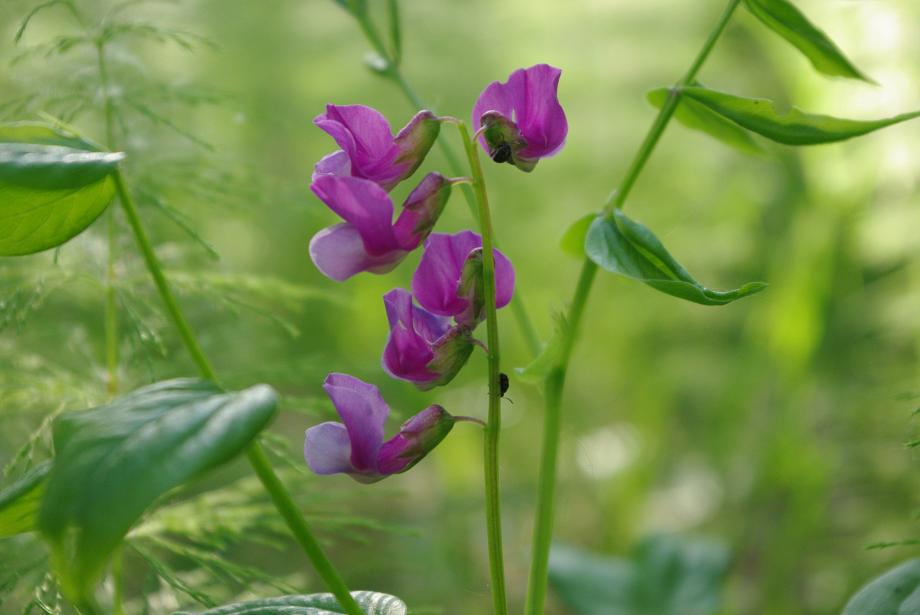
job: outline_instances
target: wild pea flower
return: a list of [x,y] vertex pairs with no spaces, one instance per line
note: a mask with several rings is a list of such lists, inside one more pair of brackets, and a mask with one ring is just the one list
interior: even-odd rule
[[385,273],[391,270],[411,251],[418,247],[431,231],[449,199],[451,181],[437,173],[429,173],[409,195],[397,220],[393,223],[393,204],[386,192],[372,181],[359,178],[328,175],[316,177],[310,188],[327,206],[344,219],[344,223],[321,230],[311,240],[309,249],[312,260],[323,274],[334,280],[343,281],[360,272]]
[[382,364],[386,372],[393,377],[412,382],[422,391],[448,383],[464,365],[472,352],[474,343],[468,327],[451,325],[449,318],[434,314],[413,304],[412,294],[403,289],[395,289],[383,296],[390,328],[390,334],[383,353]]
[[528,68],[515,70],[505,83],[494,81],[485,88],[474,105],[472,116],[473,126],[484,128],[479,141],[495,162],[510,162],[523,171],[532,171],[539,159],[555,154],[564,144],[568,129],[566,117],[557,97],[558,82],[562,70],[545,64],[539,64]]
[[341,149],[326,156],[317,163],[314,170],[314,179],[323,175],[351,176],[372,180],[388,192],[397,184],[413,174],[425,157],[439,134],[440,123],[434,114],[426,110],[421,111],[394,137],[389,123],[381,113],[372,108],[362,105],[347,105],[339,106],[329,104],[325,112],[314,119],[316,125],[333,137]]
[[[473,328],[485,318],[482,269],[482,237],[471,231],[463,231],[455,234],[432,233],[426,241],[423,255],[412,281],[412,291],[415,298],[424,309],[439,316],[453,316],[458,324]],[[501,308],[510,302],[514,290],[515,274],[510,260],[496,249],[495,257],[496,307]]]
[[428,454],[451,430],[455,420],[442,406],[432,405],[406,421],[395,436],[384,442],[384,424],[391,410],[376,387],[348,374],[332,373],[326,377],[323,387],[335,407],[343,422],[328,422],[312,427],[305,432],[304,458],[313,472],[320,475],[346,473],[359,482],[370,483],[378,481],[390,475],[407,471]]

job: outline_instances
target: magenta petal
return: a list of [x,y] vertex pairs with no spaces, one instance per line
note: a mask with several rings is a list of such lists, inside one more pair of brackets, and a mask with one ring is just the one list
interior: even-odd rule
[[451,182],[439,173],[433,172],[427,174],[408,196],[403,205],[403,209],[394,225],[394,233],[400,246],[406,250],[414,250],[430,233],[444,209],[451,194]]
[[339,106],[329,104],[326,113],[316,117],[313,122],[331,136],[348,155],[355,170],[363,177],[366,169],[376,164],[382,159],[395,157],[396,148],[394,147],[391,127],[385,117],[375,109],[362,105],[345,105]]
[[344,223],[320,230],[311,240],[309,250],[312,261],[325,276],[337,281],[343,281],[360,272],[367,271],[380,274],[390,271],[404,259],[408,252],[401,250],[396,250],[377,256],[368,254],[361,236],[355,226]]
[[332,373],[327,376],[323,386],[343,421],[347,430],[351,446],[351,464],[358,473],[372,473],[377,471],[377,456],[383,441],[383,427],[390,410],[381,396],[378,388],[348,374]]
[[304,455],[307,464],[314,473],[321,475],[340,473],[350,473],[353,469],[351,462],[351,446],[347,429],[343,424],[335,422],[326,422],[308,429],[305,434]]
[[368,253],[374,255],[382,255],[400,248],[393,231],[393,208],[391,200],[384,190],[371,181],[359,178],[325,175],[316,178],[310,189],[332,210],[357,229],[361,236]]
[[520,154],[526,158],[534,158],[550,156],[560,149],[564,143],[567,133],[567,119],[557,97],[558,84],[561,74],[561,70],[546,64],[539,64],[529,68],[516,70],[510,77],[509,81],[515,113],[515,119],[528,146]]
[[311,181],[316,181],[317,178],[324,175],[330,175],[347,177],[352,175],[351,162],[347,153],[341,149],[325,156],[314,166],[314,170]]
[[393,377],[414,382],[428,382],[438,379],[440,375],[428,369],[428,365],[435,357],[433,346],[450,328],[447,319],[441,318],[413,305],[411,295],[405,289],[395,289],[384,295],[384,301],[390,326],[390,334],[384,352],[382,362],[385,371]]
[[495,266],[496,296],[496,308],[499,309],[509,304],[513,295],[515,284],[515,273],[514,268],[510,260],[500,250],[495,250],[494,254]]
[[411,418],[402,425],[398,434],[384,443],[379,452],[378,467],[382,474],[392,474],[407,471],[443,440],[453,427],[454,419],[442,406],[432,405]]
[[[472,115],[472,125],[477,131],[481,125],[481,117],[488,111],[495,111],[510,119],[512,118],[514,106],[507,90],[507,84],[496,81],[488,85],[479,96],[473,108]],[[484,138],[484,136],[478,139],[488,153],[489,147]]]

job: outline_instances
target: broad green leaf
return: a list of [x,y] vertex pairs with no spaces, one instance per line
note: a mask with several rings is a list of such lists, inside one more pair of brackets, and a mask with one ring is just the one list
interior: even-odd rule
[[845,56],[829,37],[806,18],[799,9],[786,0],[745,0],[745,4],[749,11],[765,25],[790,43],[806,56],[816,70],[827,75],[844,77],[863,80],[871,83],[873,81],[857,69]]
[[[683,96],[675,111],[675,119],[688,128],[705,133],[728,145],[748,154],[761,155],[765,153],[763,149],[751,136],[747,131],[701,104]],[[647,100],[653,106],[659,109],[663,107],[669,94],[669,88],[658,88],[647,93]]]
[[41,496],[44,490],[46,479],[51,467],[50,462],[45,462],[33,468],[10,486],[0,492],[0,538],[31,531],[36,530],[36,518]]
[[644,539],[627,559],[603,556],[560,545],[553,545],[549,567],[549,580],[561,601],[578,615],[713,615],[721,603],[721,589],[729,561],[728,551],[720,544],[705,540],[666,536],[656,536]]
[[586,241],[586,252],[589,258],[605,270],[641,281],[662,292],[693,302],[705,305],[723,305],[763,290],[767,285],[761,282],[752,282],[732,291],[714,291],[703,286],[692,277],[668,252],[657,237],[646,227],[630,219],[618,209],[611,218],[598,218],[590,227]]
[[566,254],[582,260],[585,256],[585,250],[584,248],[587,232],[591,224],[598,216],[595,212],[584,216],[575,221],[565,232],[560,241],[560,247]]
[[683,95],[699,102],[711,110],[745,128],[777,142],[792,145],[811,145],[835,142],[855,137],[920,116],[920,112],[912,112],[878,120],[852,120],[805,113],[794,107],[784,114],[779,113],[772,101],[765,99],[744,98],[702,87],[687,87],[682,90]]
[[[328,593],[305,595],[293,595],[235,603],[199,612],[178,612],[173,615],[332,615],[345,613],[333,595]],[[394,596],[368,591],[357,591],[351,593],[357,603],[367,615],[406,615],[408,611],[404,602]]]
[[84,598],[100,575],[111,552],[148,507],[164,493],[239,454],[268,423],[276,410],[276,393],[264,384],[238,392],[224,392],[212,383],[191,379],[178,379],[152,384],[98,408],[62,414],[52,426],[56,455],[39,511],[39,527],[52,546],[52,558],[70,598]]
[[114,196],[114,186],[111,176],[124,154],[99,151],[96,145],[51,126],[37,123],[0,124],[0,257],[30,254],[58,246],[85,230],[106,208]]
[[874,579],[856,593],[847,604],[841,615],[914,615],[920,612],[920,557],[904,563]]

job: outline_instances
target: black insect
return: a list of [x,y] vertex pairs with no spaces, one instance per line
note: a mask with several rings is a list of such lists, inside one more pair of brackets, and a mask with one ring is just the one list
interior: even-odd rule
[[510,384],[508,375],[504,373],[500,373],[499,375],[500,393],[500,397],[504,397],[505,393],[508,391]]
[[508,143],[504,142],[503,143],[491,151],[490,155],[493,161],[497,163],[501,163],[510,162],[512,157],[512,151],[511,147]]

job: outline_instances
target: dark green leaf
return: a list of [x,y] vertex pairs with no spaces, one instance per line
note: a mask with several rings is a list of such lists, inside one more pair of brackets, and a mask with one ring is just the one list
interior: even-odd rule
[[687,87],[682,90],[683,94],[743,127],[780,143],[792,145],[811,145],[835,142],[855,137],[920,116],[920,112],[905,113],[889,118],[877,120],[852,120],[805,113],[794,107],[785,114],[778,113],[772,100],[744,98],[702,87]]
[[876,578],[861,589],[853,596],[844,609],[842,615],[914,615],[920,612],[920,557],[906,562]]
[[110,553],[147,508],[162,494],[239,454],[267,424],[276,410],[276,393],[264,384],[238,392],[225,393],[212,383],[188,378],[153,384],[98,408],[62,414],[54,423],[53,436],[56,455],[39,511],[39,527],[51,544],[53,559],[70,598],[85,597],[102,571]]
[[575,221],[565,232],[560,241],[560,247],[566,254],[582,260],[585,256],[585,239],[589,228],[591,224],[598,216],[598,214],[592,213],[584,216]]
[[45,462],[32,469],[0,493],[0,537],[5,537],[34,530],[41,496],[44,490],[46,479],[51,467],[50,462]]
[[[242,602],[223,606],[200,612],[178,612],[173,615],[332,615],[345,613],[332,594],[293,595]],[[406,604],[394,596],[368,591],[351,592],[358,604],[367,615],[407,615]]]
[[[673,115],[680,123],[691,129],[703,132],[745,153],[757,155],[762,155],[765,151],[751,136],[747,131],[701,104],[683,96]],[[647,93],[647,99],[651,105],[659,109],[665,104],[669,92],[669,88],[658,88]]]
[[591,224],[586,240],[586,252],[589,258],[605,270],[641,281],[660,291],[686,300],[705,305],[722,305],[763,290],[767,284],[760,282],[753,282],[731,291],[713,291],[701,285],[672,257],[658,239],[648,228],[630,219],[618,209],[611,218],[601,217]]
[[711,615],[719,608],[721,588],[729,561],[728,551],[720,544],[709,541],[668,536],[655,536],[643,540],[628,559],[602,556],[555,544],[550,557],[549,579],[562,602],[578,615]]
[[0,257],[29,254],[61,245],[84,230],[105,210],[114,195],[114,184],[110,177],[123,157],[120,153],[102,152],[92,143],[48,125],[35,123],[0,124]]
[[762,23],[788,41],[807,57],[816,70],[827,75],[844,77],[863,80],[869,82],[873,82],[854,66],[826,34],[815,26],[792,4],[786,0],[745,0],[746,6]]

